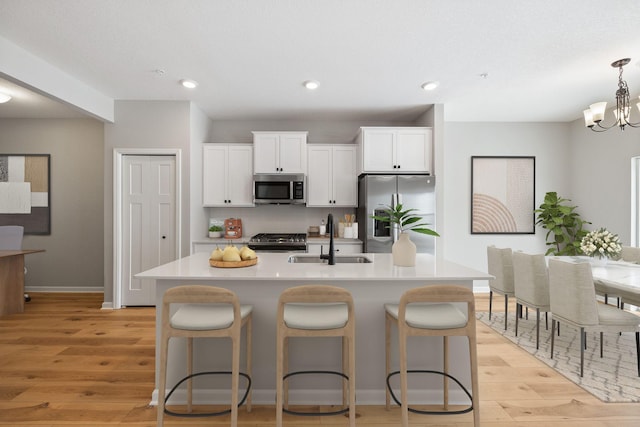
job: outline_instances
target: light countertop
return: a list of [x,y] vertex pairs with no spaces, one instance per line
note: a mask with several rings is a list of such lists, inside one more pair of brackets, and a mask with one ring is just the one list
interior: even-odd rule
[[356,280],[379,281],[423,279],[429,281],[440,279],[451,280],[485,280],[493,277],[488,274],[426,254],[417,254],[416,267],[400,267],[392,265],[392,254],[361,254],[373,261],[372,263],[352,264],[338,264],[334,265],[306,263],[287,263],[289,253],[258,253],[258,263],[254,266],[238,268],[217,268],[208,266],[209,253],[200,252],[140,273],[134,277],[153,279],[168,279],[213,280],[217,279],[234,280],[292,281],[313,279],[318,280]]

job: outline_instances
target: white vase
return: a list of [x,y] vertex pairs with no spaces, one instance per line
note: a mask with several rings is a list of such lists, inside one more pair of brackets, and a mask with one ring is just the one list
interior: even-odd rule
[[410,239],[408,233],[404,232],[400,234],[399,239],[392,246],[392,250],[393,264],[399,266],[415,266],[416,256],[416,246]]
[[213,232],[210,231],[209,233],[209,237],[212,238],[220,238],[222,235],[223,234],[219,231]]

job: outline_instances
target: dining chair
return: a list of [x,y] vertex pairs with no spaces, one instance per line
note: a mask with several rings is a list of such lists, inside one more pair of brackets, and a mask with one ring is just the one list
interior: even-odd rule
[[[0,226],[0,250],[21,250],[22,248],[24,232],[24,227],[15,225],[8,225],[4,226]],[[30,295],[25,293],[24,296],[25,301],[31,301]],[[27,269],[25,266],[24,271],[26,275]]]
[[640,264],[640,248],[638,247],[627,246],[623,246],[620,255],[620,259],[624,261],[636,263]]
[[518,326],[522,311],[523,306],[536,309],[536,350],[539,346],[540,311],[545,312],[547,319],[550,308],[549,288],[548,273],[544,254],[528,254],[517,251],[512,254],[514,281],[514,288],[517,311],[516,309],[515,335],[518,336]]
[[600,333],[600,357],[603,356],[603,332],[619,333],[628,332],[635,332],[638,377],[640,374],[640,317],[632,313],[599,303],[596,298],[595,287],[590,264],[586,262],[577,263],[551,258],[549,262],[549,274],[550,304],[552,315],[551,348],[551,356],[553,360],[554,350],[554,338],[556,322],[562,322],[567,325],[580,329],[580,376],[583,377],[584,367],[584,354],[586,343],[586,333],[591,331]]
[[497,248],[494,246],[487,246],[488,273],[496,277],[489,280],[490,293],[489,306],[489,319],[491,319],[492,311],[492,307],[493,293],[504,295],[505,301],[505,324],[504,329],[507,330],[508,314],[508,298],[515,295],[514,286],[514,277],[512,259],[512,248]]

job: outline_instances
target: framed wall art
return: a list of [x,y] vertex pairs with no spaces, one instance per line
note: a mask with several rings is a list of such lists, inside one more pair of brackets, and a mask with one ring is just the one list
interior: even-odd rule
[[23,225],[25,234],[38,234],[42,235],[51,234],[50,159],[50,154],[0,154],[0,225]]
[[487,156],[471,156],[471,234],[535,234],[535,157],[529,156],[520,156],[516,157],[502,156],[495,157]]

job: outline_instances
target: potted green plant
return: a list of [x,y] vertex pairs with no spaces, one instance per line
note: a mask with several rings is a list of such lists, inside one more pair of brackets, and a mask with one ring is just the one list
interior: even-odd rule
[[401,203],[395,206],[385,206],[385,215],[372,215],[371,218],[380,221],[389,223],[386,228],[390,228],[396,225],[400,233],[398,240],[392,245],[392,253],[394,265],[403,266],[415,266],[416,247],[409,237],[409,231],[438,237],[439,233],[426,226],[431,225],[424,221],[422,216],[416,213],[418,209],[405,209]]
[[221,226],[217,225],[213,225],[209,227],[209,237],[212,238],[219,238],[222,236],[222,232],[223,228]]
[[583,254],[580,246],[583,238],[589,232],[583,228],[585,224],[591,224],[590,222],[583,220],[576,211],[577,206],[566,205],[570,200],[558,196],[556,192],[547,192],[544,201],[539,208],[534,211],[537,215],[536,224],[548,230],[545,238],[548,249],[545,255],[579,255]]

